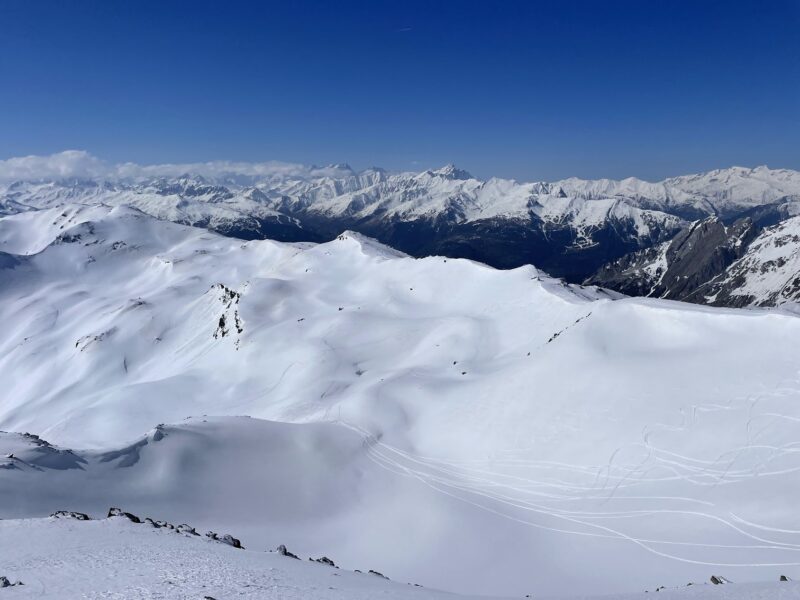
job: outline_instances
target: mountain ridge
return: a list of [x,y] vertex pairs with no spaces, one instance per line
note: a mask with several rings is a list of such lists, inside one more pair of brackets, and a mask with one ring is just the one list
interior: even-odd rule
[[[696,220],[715,217],[727,223],[750,216],[759,230],[800,213],[800,172],[783,169],[734,167],[650,182],[634,178],[587,180],[574,177],[553,182],[528,182],[494,178],[480,180],[451,164],[436,170],[394,173],[373,167],[359,172],[344,164],[305,167],[283,163],[206,163],[194,165],[108,166],[88,155],[67,156],[70,161],[89,162],[83,171],[64,167],[48,177],[46,166],[25,170],[18,166],[9,173],[26,176],[0,186],[0,215],[77,203],[92,205],[129,205],[159,219],[200,227],[243,239],[273,239],[290,242],[331,240],[346,230],[356,231],[413,256],[443,255],[470,259],[506,269],[529,264],[575,284],[591,279],[626,256],[651,249],[672,240]],[[635,291],[643,286],[633,281],[616,283],[618,290]],[[626,270],[605,280],[615,282]],[[702,303],[705,297],[691,296]]]

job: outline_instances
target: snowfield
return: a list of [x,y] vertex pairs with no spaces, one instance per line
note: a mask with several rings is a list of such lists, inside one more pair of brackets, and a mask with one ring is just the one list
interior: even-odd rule
[[[121,516],[83,522],[67,518],[52,518],[0,521],[1,549],[14,548],[14,556],[2,556],[5,572],[13,575],[9,582],[22,584],[0,589],[3,598],[123,598],[127,599],[178,598],[204,599],[241,598],[286,600],[316,599],[323,600],[371,600],[375,598],[390,600],[466,600],[478,597],[456,595],[411,584],[391,581],[378,573],[353,572],[333,566],[254,549],[237,549],[212,541],[201,535],[181,533],[147,524],[135,524]],[[678,589],[661,589],[658,597],[670,600],[784,600],[800,598],[800,586],[793,581],[769,584],[695,585]],[[646,594],[606,596],[604,600],[634,600],[646,598]]]
[[[765,310],[718,309],[650,299],[633,299],[592,287],[566,285],[529,266],[502,272],[474,262],[436,257],[413,259],[352,232],[321,245],[239,240],[153,218],[132,207],[70,204],[0,218],[0,462],[0,527],[0,574],[27,584],[0,591],[11,598],[44,593],[56,597],[197,597],[205,583],[212,597],[438,597],[426,588],[500,596],[596,595],[682,587],[720,575],[737,583],[658,592],[674,598],[800,598],[794,583],[777,583],[778,576],[800,577],[800,478],[800,367],[797,361],[800,320],[792,308]],[[240,537],[246,551],[120,521],[80,522],[40,519],[59,509],[104,516],[109,506]],[[397,581],[420,583],[424,590],[348,572],[375,569]],[[303,563],[261,552],[283,543],[303,557]],[[341,573],[304,560],[324,554],[342,566]]]

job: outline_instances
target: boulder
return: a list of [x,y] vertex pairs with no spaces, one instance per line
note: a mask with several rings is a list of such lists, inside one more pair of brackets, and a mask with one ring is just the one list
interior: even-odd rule
[[212,531],[208,531],[205,536],[215,541],[229,545],[235,548],[243,549],[240,540],[228,534],[219,535]]
[[288,550],[285,545],[281,544],[276,550],[276,552],[282,556],[291,557],[289,558],[299,559],[298,556],[297,556],[289,551]]
[[58,510],[51,514],[51,517],[58,518],[66,518],[84,521],[90,520],[90,517],[86,514],[78,512],[70,511]]
[[333,567],[338,568],[332,560],[325,556],[322,557],[317,559],[315,559],[309,558],[310,561],[321,563]]
[[8,578],[4,576],[0,576],[0,588],[4,588],[24,585],[21,581],[17,581],[13,583],[12,584]]
[[186,533],[184,534],[199,536],[194,527],[192,527],[187,524],[181,524],[176,527],[176,531],[179,533]]
[[389,580],[390,579],[381,573],[374,570],[369,570],[369,573],[387,580]]
[[111,507],[108,512],[107,518],[114,517],[122,517],[126,518],[132,522],[138,524],[142,522],[138,517],[128,512],[123,511],[119,508]]

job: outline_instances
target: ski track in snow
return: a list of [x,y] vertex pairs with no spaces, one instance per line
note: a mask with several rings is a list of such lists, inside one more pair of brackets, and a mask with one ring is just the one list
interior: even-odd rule
[[[693,458],[653,446],[645,433],[641,447],[647,450],[647,456],[638,467],[613,466],[613,454],[606,467],[581,466],[509,457],[484,461],[455,461],[415,455],[383,442],[367,431],[351,423],[337,422],[362,435],[368,455],[375,464],[394,473],[415,478],[437,492],[457,499],[480,509],[527,526],[573,535],[623,539],[661,557],[692,564],[722,567],[777,567],[800,566],[800,555],[781,562],[727,562],[715,559],[712,553],[707,559],[699,560],[660,550],[655,546],[687,546],[713,549],[774,550],[789,553],[800,552],[800,531],[760,525],[732,513],[722,516],[713,513],[714,503],[690,497],[668,496],[635,496],[626,492],[653,482],[681,481],[696,486],[721,486],[800,472],[800,440],[779,447],[753,443],[727,450],[712,460]],[[656,515],[680,515],[708,521],[730,530],[755,543],[743,544],[726,544],[645,538],[594,522],[598,520],[633,520]],[[708,511],[662,508],[648,508],[620,511],[596,509],[614,500],[699,504],[710,507]],[[748,438],[759,436],[750,432],[750,424],[757,419],[767,420],[764,431],[777,422],[800,422],[799,418],[772,412],[751,414],[757,403],[766,399],[766,393],[749,402]],[[752,467],[736,469],[733,465],[750,451],[759,454],[763,449],[769,452]],[[692,406],[692,420],[697,421],[697,413],[711,413],[721,410],[735,410],[731,406],[712,404]],[[584,530],[551,526],[521,515],[547,517],[581,526]],[[666,465],[675,475],[668,477],[647,477],[645,473],[656,465]],[[790,542],[763,537],[747,529],[789,534],[795,539]],[[584,476],[586,482],[582,485],[571,484],[557,476],[562,471]],[[792,459],[793,467],[765,471],[766,465],[784,458]],[[547,504],[563,505],[568,502],[596,507],[591,510],[575,510],[552,507]],[[540,476],[535,479],[516,474],[521,469],[535,470]],[[772,396],[792,395],[796,388],[778,388]],[[496,467],[513,467],[513,473],[498,471]]]

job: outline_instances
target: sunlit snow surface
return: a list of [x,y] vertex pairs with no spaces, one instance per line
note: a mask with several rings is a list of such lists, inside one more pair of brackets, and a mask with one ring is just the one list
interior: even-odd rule
[[[0,218],[0,383],[0,431],[0,457],[0,518],[42,517],[59,508],[102,514],[112,504],[146,515],[233,533],[249,548],[273,548],[282,542],[304,555],[329,555],[347,569],[374,568],[396,579],[460,592],[515,595],[623,592],[706,581],[713,572],[737,582],[800,575],[800,514],[796,509],[800,463],[800,321],[792,312],[713,309],[645,299],[625,299],[593,288],[563,285],[530,267],[500,272],[472,262],[435,257],[414,260],[353,233],[319,246],[236,240],[154,219],[128,208],[69,206]],[[0,565],[8,564],[14,545],[0,537]],[[27,430],[55,446],[20,435]]]

